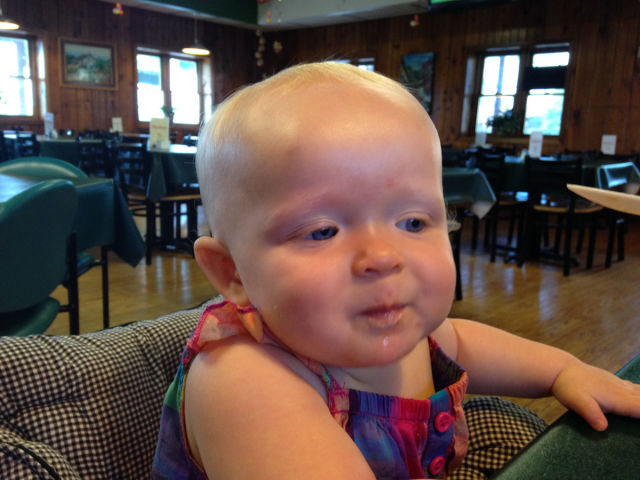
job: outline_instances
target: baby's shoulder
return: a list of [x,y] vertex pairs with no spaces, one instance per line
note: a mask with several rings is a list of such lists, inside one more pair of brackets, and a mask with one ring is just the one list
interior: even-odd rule
[[251,385],[260,385],[264,383],[285,392],[291,385],[302,381],[309,385],[326,400],[326,394],[323,384],[318,376],[314,373],[294,355],[279,346],[268,343],[259,343],[246,335],[237,335],[220,341],[206,345],[191,363],[188,375],[189,383],[200,383],[211,384],[209,388],[220,389],[251,389]]

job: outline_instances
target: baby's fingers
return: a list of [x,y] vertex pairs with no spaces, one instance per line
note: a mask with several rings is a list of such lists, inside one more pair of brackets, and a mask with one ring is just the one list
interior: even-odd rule
[[624,380],[619,380],[614,388],[603,391],[600,396],[599,402],[602,408],[607,412],[630,417],[640,418],[640,385]]
[[603,431],[607,428],[608,422],[599,403],[594,398],[587,396],[581,398],[572,404],[566,404],[567,407],[573,410],[583,418],[594,430]]
[[558,376],[552,387],[552,392],[560,402],[580,415],[596,430],[601,431],[607,428],[608,422],[603,412],[640,418],[640,386],[619,378],[609,372],[583,364],[577,364],[564,369]]

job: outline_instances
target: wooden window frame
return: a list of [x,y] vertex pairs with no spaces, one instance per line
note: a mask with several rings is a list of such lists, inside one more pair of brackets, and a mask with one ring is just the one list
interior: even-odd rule
[[45,66],[45,72],[39,72],[38,67],[38,43],[42,41],[37,36],[28,34],[1,32],[0,37],[21,39],[27,41],[29,57],[30,78],[32,82],[33,108],[33,115],[0,115],[0,119],[3,123],[32,124],[43,120],[43,116],[42,112],[46,109],[46,105],[42,106],[40,84],[43,78],[46,83],[46,63]]
[[[511,55],[515,54],[520,56],[518,82],[514,99],[514,106],[513,111],[524,115],[529,91],[523,88],[524,69],[532,65],[533,55],[539,53],[547,53],[568,51],[570,56],[569,64],[566,68],[568,72],[573,58],[570,42],[555,42],[546,44],[532,44],[491,48],[473,52],[467,55],[467,59],[475,62],[473,74],[473,88],[468,100],[468,112],[463,112],[461,118],[461,131],[461,135],[475,135],[475,129],[478,104],[481,96],[482,80],[485,58],[493,56]],[[565,116],[566,108],[563,109],[560,132],[559,136],[550,136],[556,138],[562,138],[565,127]],[[566,106],[568,96],[567,91],[568,77],[565,81],[563,107]],[[516,138],[529,137],[521,132]]]
[[[160,57],[161,71],[161,89],[163,93],[164,105],[171,106],[171,92],[169,59],[173,58],[194,61],[197,67],[199,107],[199,115],[202,120],[204,113],[204,99],[205,95],[203,87],[204,82],[203,75],[203,64],[206,59],[197,58],[193,56],[175,52],[160,51],[155,49],[150,49],[142,47],[136,47],[134,55],[134,66],[136,78],[135,87],[135,92],[134,115],[136,120],[136,124],[139,129],[148,129],[150,122],[139,120],[138,111],[138,80],[137,55],[141,54]],[[200,122],[192,124],[172,122],[172,126],[184,129],[199,128]]]

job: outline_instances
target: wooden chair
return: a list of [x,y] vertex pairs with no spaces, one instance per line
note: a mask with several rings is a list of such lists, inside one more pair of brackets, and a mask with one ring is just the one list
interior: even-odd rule
[[[494,192],[497,200],[485,220],[485,248],[489,249],[491,262],[495,261],[496,253],[498,249],[506,251],[516,252],[519,245],[512,246],[515,232],[515,224],[523,221],[528,196],[526,192],[507,191],[506,186],[505,153],[481,153],[477,158],[476,166],[484,173]],[[498,243],[497,235],[499,220],[509,220],[507,242],[503,244]]]
[[[571,267],[575,262],[572,256],[572,236],[579,222],[583,225],[589,227],[589,240],[586,269],[592,268],[596,229],[597,225],[596,216],[604,208],[579,198],[567,189],[567,183],[582,184],[582,158],[561,161],[535,159],[526,157],[525,166],[528,185],[528,203],[523,228],[519,229],[519,244],[518,265],[522,266],[525,257],[542,256],[562,262],[564,276],[569,275]],[[554,247],[550,250],[540,249],[541,232],[549,227],[555,230],[555,238]]]
[[54,289],[63,282],[67,264],[68,247],[67,243],[70,236],[77,206],[77,197],[75,189],[71,182],[59,179],[43,181],[11,198],[0,206],[0,293],[0,335],[21,336],[45,332],[60,311],[68,311],[71,318],[78,304],[61,306],[57,300],[49,296]]

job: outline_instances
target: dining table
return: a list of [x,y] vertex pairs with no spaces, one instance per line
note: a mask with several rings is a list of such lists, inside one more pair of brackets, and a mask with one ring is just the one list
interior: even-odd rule
[[[152,204],[160,203],[160,244],[165,247],[181,249],[192,253],[194,233],[187,239],[180,238],[179,231],[172,221],[173,213],[171,203],[160,201],[165,197],[172,194],[176,188],[182,189],[187,186],[194,190],[198,190],[198,181],[195,166],[195,158],[197,147],[179,144],[172,144],[167,148],[148,148],[150,166],[146,192],[146,198]],[[188,212],[188,231],[193,232],[197,231],[197,215],[194,204],[187,204]]]
[[[602,432],[595,431],[576,413],[569,411],[551,425],[491,478],[497,480],[537,480],[567,478],[592,479],[634,479],[640,477],[640,419],[607,414],[608,428]],[[640,383],[640,355],[638,355],[617,373],[619,377],[634,383]]]
[[442,169],[443,191],[445,203],[448,207],[457,208],[462,207],[466,208],[481,219],[488,213],[496,201],[496,197],[484,173],[479,168],[451,167],[445,167]]
[[148,150],[151,159],[150,172],[147,188],[147,199],[155,203],[159,201],[170,192],[171,186],[176,185],[197,185],[198,181],[196,176],[195,161],[196,147],[178,144],[171,144],[168,149],[151,148]]

